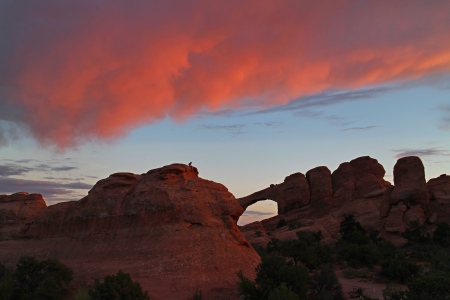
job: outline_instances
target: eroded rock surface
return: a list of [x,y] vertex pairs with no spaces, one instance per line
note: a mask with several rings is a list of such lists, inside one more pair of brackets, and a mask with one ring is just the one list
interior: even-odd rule
[[47,208],[47,206],[44,200],[40,194],[29,194],[25,192],[20,192],[10,195],[0,195],[0,240],[5,239],[17,238],[21,233],[22,229],[30,224],[37,215]]
[[260,200],[265,200],[269,199],[278,203],[278,213],[283,214],[289,211],[306,206],[310,201],[310,188],[306,177],[301,173],[295,173],[286,177],[283,183],[279,184],[274,184],[267,188],[237,200],[244,209]]
[[[382,165],[375,159],[365,156],[341,164],[331,175],[326,167],[317,167],[307,172],[306,177],[308,181],[310,194],[310,202],[303,202],[299,208],[279,210],[279,215],[260,222],[268,236],[283,239],[295,238],[295,230],[288,230],[289,226],[282,228],[277,228],[280,220],[284,220],[288,224],[293,222],[308,223],[308,225],[303,224],[302,229],[321,230],[328,244],[339,239],[338,227],[334,225],[340,223],[347,214],[353,214],[355,218],[368,232],[375,231],[380,232],[380,238],[388,239],[397,245],[403,245],[406,241],[401,235],[411,222],[417,221],[421,224],[433,224],[441,221],[450,222],[450,176],[443,175],[426,183],[423,165],[419,157],[406,157],[399,159],[394,168],[394,180],[395,186],[384,180],[385,171]],[[268,196],[267,191],[273,191],[279,188],[280,184],[237,200],[239,201],[252,199],[253,203]],[[257,239],[259,244],[267,242],[267,237]],[[251,243],[255,241],[252,235],[248,236]],[[247,231],[245,225],[242,230]]]
[[139,281],[154,299],[189,299],[198,287],[207,299],[238,299],[236,271],[242,270],[249,278],[254,277],[254,270],[260,258],[236,226],[236,221],[244,211],[231,193],[223,185],[199,178],[197,169],[183,164],[173,164],[139,175],[128,173],[118,173],[99,181],[84,199],[75,202],[63,203],[51,206],[40,213],[25,233],[26,240],[1,242],[0,255],[3,261],[12,262],[25,254],[41,257],[56,257],[73,268],[78,281],[91,281],[95,278],[101,278],[108,274],[115,274],[119,268],[131,274],[132,278]]

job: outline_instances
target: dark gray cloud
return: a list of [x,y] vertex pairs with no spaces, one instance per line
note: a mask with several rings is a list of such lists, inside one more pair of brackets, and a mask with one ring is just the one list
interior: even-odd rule
[[253,211],[245,211],[243,215],[252,215],[263,216],[276,215],[276,213],[270,212]]
[[403,149],[393,149],[392,151],[397,153],[394,158],[400,159],[398,158],[409,156],[430,157],[435,157],[450,156],[450,151],[441,148],[435,147],[431,147],[433,148],[410,149],[409,148]]
[[200,129],[211,130],[220,131],[224,131],[231,134],[235,135],[242,134],[244,130],[244,128],[248,126],[248,124],[238,124],[224,125],[208,124],[204,124],[199,126]]
[[0,176],[3,177],[10,176],[14,176],[23,175],[33,170],[33,169],[26,167],[18,165],[0,165]]
[[354,127],[346,128],[341,131],[364,131],[382,127],[383,126],[375,125],[369,125],[371,126]]
[[309,96],[302,97],[290,102],[290,103],[283,105],[248,113],[249,115],[256,114],[263,114],[279,112],[290,112],[303,111],[312,108],[324,107],[352,101],[364,100],[374,98],[386,93],[394,89],[394,87],[385,86],[383,87],[377,87],[368,89],[354,90],[342,91],[336,92],[332,91],[324,92]]
[[294,111],[294,115],[298,117],[304,118],[308,118],[316,120],[323,120],[334,126],[347,126],[353,123],[346,118],[341,116],[335,115],[326,115],[324,112],[306,109],[304,110]]
[[78,169],[77,167],[69,166],[61,166],[59,167],[51,167],[50,170],[53,171],[57,171],[55,172],[62,171],[69,171]]
[[79,193],[73,190],[88,190],[92,188],[92,185],[79,182],[63,183],[59,183],[48,181],[29,180],[7,177],[0,177],[0,194],[10,194],[18,192],[38,193],[43,195],[44,199],[58,198],[59,199],[73,199],[73,196]]
[[[37,172],[63,172],[76,170],[79,168],[75,166],[67,165],[67,160],[53,160],[47,163],[41,163],[40,161],[32,159],[20,159],[22,160],[5,159],[3,165],[0,165],[0,176],[23,175],[26,173],[34,171]],[[2,166],[4,167],[2,172]]]
[[86,179],[84,178],[75,178],[63,177],[59,177],[47,176],[42,178],[46,180],[57,181],[82,181]]
[[284,125],[284,123],[282,122],[268,121],[270,122],[258,122],[253,124],[259,126],[274,127],[278,127]]

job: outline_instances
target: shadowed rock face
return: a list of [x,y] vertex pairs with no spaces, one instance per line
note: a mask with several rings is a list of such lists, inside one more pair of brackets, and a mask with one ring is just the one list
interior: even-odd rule
[[269,199],[278,203],[278,213],[283,214],[289,211],[306,206],[310,201],[310,191],[308,182],[305,176],[301,173],[295,173],[286,177],[283,183],[274,185],[245,197],[238,199],[240,205],[245,209],[249,206],[259,201]]
[[20,235],[23,228],[28,226],[29,223],[41,212],[47,208],[47,206],[44,200],[40,194],[29,194],[24,192],[20,192],[10,195],[0,195],[0,240],[14,238]]
[[416,205],[420,205],[425,209],[428,205],[428,190],[425,179],[425,173],[423,164],[420,158],[413,156],[400,158],[394,167],[394,188],[391,195],[391,204],[396,204],[402,202],[409,207]]
[[331,173],[327,167],[321,166],[312,169],[307,172],[306,175],[310,188],[311,193],[311,197],[310,201],[311,205],[320,209],[324,209],[326,206],[331,205],[333,192],[332,186]]
[[66,263],[74,269],[78,281],[84,280],[88,281],[114,273],[121,269],[131,274],[132,278],[139,281],[154,299],[189,299],[198,287],[208,299],[237,299],[236,272],[241,270],[252,279],[259,257],[236,226],[236,221],[244,211],[234,197],[223,185],[199,178],[197,168],[179,164],[173,164],[139,175],[128,173],[117,173],[98,182],[85,198],[78,201],[58,204],[48,207],[37,216],[24,234],[27,240],[3,241],[0,247],[0,257],[7,262],[13,262],[25,254],[41,257],[55,257]]
[[328,206],[340,206],[350,202],[355,199],[360,198],[371,198],[383,196],[391,184],[383,179],[385,172],[383,166],[378,163],[376,159],[366,156],[355,159],[350,162],[342,163],[336,171],[332,174],[328,168],[323,166],[314,168],[308,171],[305,176],[301,173],[295,173],[285,178],[283,183],[274,185],[245,197],[237,199],[244,209],[253,204],[259,201],[269,199],[277,202],[278,206],[278,214],[285,214],[300,208],[312,208],[325,211]]
[[[279,215],[256,223],[243,226],[242,230],[251,243],[262,245],[266,244],[269,240],[267,232],[273,237],[281,239],[288,239],[295,238],[295,230],[321,230],[326,244],[335,242],[340,238],[338,225],[347,214],[351,214],[368,230],[376,230],[381,232],[379,237],[387,239],[398,245],[404,244],[406,240],[400,236],[411,222],[416,221],[427,226],[438,221],[450,222],[450,176],[443,175],[426,183],[423,165],[419,157],[406,157],[399,159],[394,168],[395,187],[383,179],[385,172],[384,168],[375,159],[365,156],[343,163],[330,175],[327,167],[318,167],[306,172],[310,193],[310,202],[302,201],[300,206],[289,209],[279,209]],[[238,200],[242,204],[251,204],[261,199],[282,199],[284,183],[270,187]],[[294,222],[302,224],[301,229],[287,230],[288,226],[277,228],[278,223],[283,218],[287,223]],[[274,194],[279,198],[271,198]],[[260,232],[255,238],[256,231]],[[290,188],[295,191],[295,186]]]
[[450,223],[450,175],[443,174],[437,178],[430,179],[427,184],[429,196],[429,205],[428,218],[429,222],[433,223],[438,222],[445,222]]

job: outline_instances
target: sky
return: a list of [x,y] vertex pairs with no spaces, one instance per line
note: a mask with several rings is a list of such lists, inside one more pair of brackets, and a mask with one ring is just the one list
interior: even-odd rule
[[[238,198],[284,180],[287,175],[324,165],[333,171],[343,162],[367,155],[377,159],[386,169],[386,180],[392,181],[392,170],[397,158],[416,154],[424,162],[427,180],[450,171],[450,1],[391,1],[233,1],[180,1],[50,0],[36,1],[0,0],[0,194],[19,192],[41,193],[49,204],[82,198],[97,181],[116,172],[142,173],[175,162],[192,163],[199,169],[200,177],[224,184]],[[269,201],[250,206],[240,220],[241,224],[276,214],[276,203]]]

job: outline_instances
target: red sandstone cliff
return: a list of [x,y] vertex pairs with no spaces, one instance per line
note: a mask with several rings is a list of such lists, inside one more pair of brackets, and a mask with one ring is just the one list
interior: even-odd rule
[[73,268],[78,282],[116,273],[119,268],[127,272],[147,290],[153,299],[189,299],[198,287],[208,299],[237,299],[236,271],[242,270],[248,277],[253,277],[255,268],[259,261],[259,257],[236,226],[236,222],[244,210],[223,185],[199,178],[197,168],[179,164],[173,164],[139,175],[128,173],[118,173],[99,181],[84,199],[77,201],[57,204],[42,210],[23,231],[23,239],[1,241],[0,246],[1,262],[12,263],[24,254],[44,258],[53,257],[59,259]]

